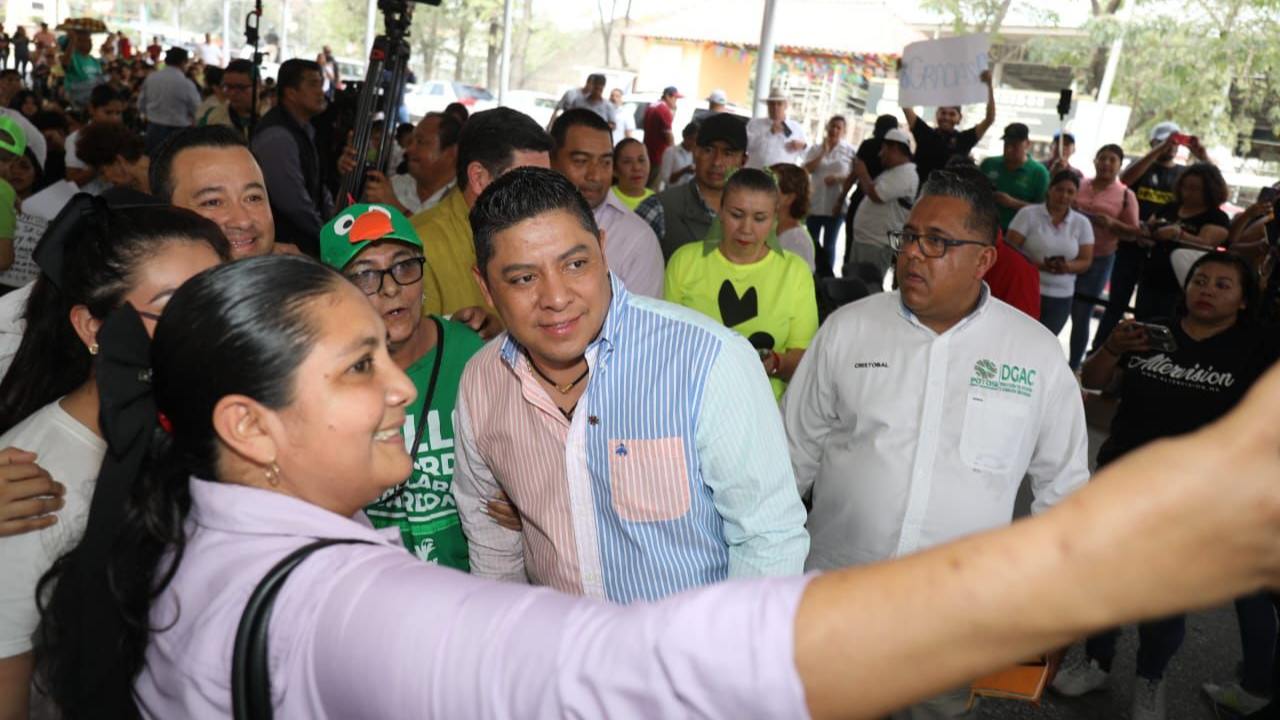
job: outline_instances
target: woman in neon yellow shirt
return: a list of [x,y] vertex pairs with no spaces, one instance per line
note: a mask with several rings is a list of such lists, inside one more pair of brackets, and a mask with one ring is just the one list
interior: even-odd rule
[[646,186],[650,172],[650,163],[645,146],[633,138],[627,138],[618,143],[614,150],[614,186],[613,191],[619,200],[629,209],[634,212],[639,203],[655,193]]
[[665,278],[665,298],[708,315],[743,335],[759,350],[766,373],[770,376],[776,397],[780,398],[819,325],[813,279],[806,262],[799,256],[778,246],[776,232],[778,189],[772,177],[761,170],[744,169],[735,173],[724,187],[719,216],[703,243],[689,243],[675,252],[668,263]]

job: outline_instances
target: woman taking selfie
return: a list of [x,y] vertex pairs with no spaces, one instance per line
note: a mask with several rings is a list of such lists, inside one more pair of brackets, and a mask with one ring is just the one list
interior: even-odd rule
[[26,717],[27,690],[30,683],[32,638],[38,619],[35,601],[36,582],[60,554],[69,549],[84,529],[91,495],[106,446],[99,422],[98,384],[90,362],[101,351],[97,331],[108,314],[125,303],[137,309],[151,329],[172,293],[192,275],[229,258],[229,246],[216,226],[191,212],[163,206],[110,211],[102,201],[79,194],[50,226],[34,255],[41,268],[25,312],[26,328],[20,347],[0,389],[0,447],[15,447],[36,453],[40,464],[66,490],[56,524],[35,532],[0,538],[0,671],[0,717]]
[[[657,602],[620,606],[519,584],[502,584],[419,562],[390,535],[372,530],[358,510],[406,476],[411,460],[398,433],[414,386],[389,358],[382,321],[358,289],[328,267],[301,258],[271,255],[223,265],[192,278],[170,300],[150,348],[136,314],[124,306],[102,328],[120,352],[100,357],[101,369],[118,379],[104,395],[104,420],[113,425],[131,418],[141,432],[113,443],[96,494],[85,538],[46,578],[40,668],[65,717],[230,718],[233,690],[262,689],[255,702],[285,718],[638,717],[870,717],[1104,626],[1203,605],[1280,580],[1277,546],[1280,460],[1257,450],[1277,439],[1259,429],[1278,425],[1274,404],[1253,396],[1236,424],[1152,451],[1035,519],[897,561],[814,576],[726,582]],[[245,603],[269,569],[319,538],[340,541],[308,555],[283,582],[266,627],[247,636],[269,639],[257,662],[232,664]],[[473,212],[512,202],[501,178],[482,195]],[[1247,463],[1216,448],[1227,438],[1265,458]],[[1211,466],[1235,474],[1228,490],[1202,475]],[[1169,579],[1170,556],[1176,557],[1182,576]],[[1159,490],[1165,503],[1135,502]],[[1267,392],[1280,391],[1278,374],[1267,381]]]
[[[1150,442],[1195,431],[1228,413],[1280,353],[1273,333],[1263,331],[1251,320],[1259,299],[1258,279],[1244,259],[1228,253],[1209,253],[1193,264],[1186,282],[1178,318],[1157,320],[1149,324],[1123,320],[1082,368],[1082,382],[1086,388],[1117,391],[1119,402],[1108,438],[1097,455],[1100,469]],[[1155,709],[1164,707],[1164,672],[1185,636],[1185,617],[1180,615],[1139,625],[1138,682],[1134,699],[1135,717],[1146,717]],[[1268,598],[1255,596],[1237,601],[1244,636],[1244,691],[1260,696],[1270,690],[1275,624]],[[1105,685],[1116,649],[1117,630],[1090,637],[1083,661],[1061,670],[1053,686],[1064,694],[1076,697]]]

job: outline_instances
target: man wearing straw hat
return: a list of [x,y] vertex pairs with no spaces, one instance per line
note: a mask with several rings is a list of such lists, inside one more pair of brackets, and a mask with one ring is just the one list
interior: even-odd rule
[[766,101],[768,112],[767,118],[756,118],[747,123],[748,146],[746,167],[761,169],[780,163],[799,164],[808,145],[802,124],[787,118],[788,100],[781,88],[774,86]]

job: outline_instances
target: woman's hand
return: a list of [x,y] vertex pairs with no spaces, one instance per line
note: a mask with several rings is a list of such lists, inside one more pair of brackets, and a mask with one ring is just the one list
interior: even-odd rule
[[0,449],[0,537],[22,534],[46,528],[57,522],[56,512],[64,506],[65,487],[52,479],[48,472],[35,463],[36,454],[13,448]]
[[1155,229],[1150,233],[1153,239],[1164,242],[1170,242],[1176,240],[1181,233],[1181,227],[1175,224],[1173,225],[1166,225]]
[[1104,343],[1104,348],[1117,357],[1127,353],[1138,353],[1147,351],[1151,349],[1149,338],[1143,325],[1132,319],[1124,319],[1117,325]]

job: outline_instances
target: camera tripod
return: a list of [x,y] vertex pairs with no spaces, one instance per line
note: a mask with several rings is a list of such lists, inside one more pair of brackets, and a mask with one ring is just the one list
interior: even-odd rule
[[[367,72],[356,106],[355,124],[351,144],[354,148],[356,164],[352,170],[342,176],[336,201],[340,208],[354,203],[361,196],[367,171],[372,168],[385,173],[394,140],[393,123],[401,103],[410,53],[407,37],[412,18],[414,4],[408,0],[379,0],[378,7],[384,16],[385,32],[376,37],[370,50]],[[375,155],[370,159],[369,152],[375,113],[380,111],[384,120],[383,132]],[[387,84],[382,83],[388,72],[390,76]],[[426,4],[439,5],[438,0]]]

